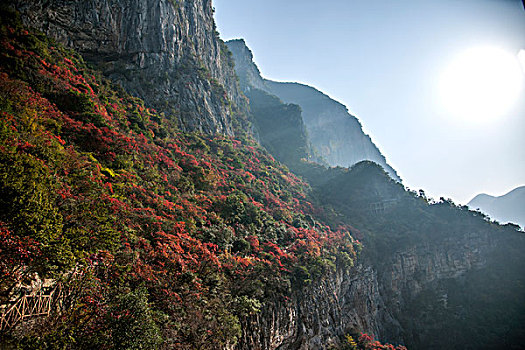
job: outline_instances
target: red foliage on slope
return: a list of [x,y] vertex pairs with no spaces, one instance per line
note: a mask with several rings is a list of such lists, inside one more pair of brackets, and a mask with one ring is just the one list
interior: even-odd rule
[[[175,348],[193,347],[212,340],[199,334],[200,326],[217,335],[212,342],[233,342],[238,335],[238,317],[242,317],[248,300],[283,297],[290,292],[289,280],[303,284],[303,275],[293,274],[298,265],[316,274],[334,267],[336,262],[349,263],[355,257],[354,240],[346,230],[334,231],[314,218],[319,211],[309,200],[309,187],[250,139],[237,140],[219,135],[184,134],[176,130],[169,118],[145,107],[141,101],[119,91],[97,73],[87,68],[80,57],[52,45],[42,36],[4,25],[0,32],[0,152],[5,177],[21,178],[21,187],[11,191],[2,204],[7,206],[16,201],[30,207],[22,193],[26,182],[33,181],[25,171],[11,167],[8,162],[30,162],[40,169],[35,179],[43,183],[39,190],[58,222],[51,228],[46,222],[48,213],[36,211],[30,215],[38,223],[36,231],[24,231],[23,226],[0,212],[1,233],[5,239],[0,252],[7,260],[0,266],[2,277],[15,272],[18,266],[30,267],[36,256],[44,260],[38,272],[60,279],[77,270],[83,271],[81,282],[87,286],[72,297],[71,303],[81,303],[83,307],[63,316],[78,338],[108,339],[112,337],[104,328],[111,310],[123,296],[143,285],[147,290],[150,307],[166,315],[168,321],[155,320]],[[15,281],[1,278],[2,288],[7,289]],[[40,251],[37,247],[43,244],[52,248]],[[1,182],[2,190],[11,185]]]

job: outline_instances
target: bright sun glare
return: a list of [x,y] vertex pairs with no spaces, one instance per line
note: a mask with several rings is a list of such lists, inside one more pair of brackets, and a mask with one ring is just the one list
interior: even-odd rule
[[448,113],[454,118],[471,123],[481,123],[494,120],[506,113],[516,101],[521,90],[523,79],[523,72],[516,56],[496,47],[479,47],[466,50],[456,57],[445,70],[441,76],[440,91],[442,101]]

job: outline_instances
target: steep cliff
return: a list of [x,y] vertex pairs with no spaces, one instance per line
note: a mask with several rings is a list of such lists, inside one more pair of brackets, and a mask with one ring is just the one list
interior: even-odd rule
[[[429,204],[424,197],[405,191],[401,185],[392,181],[376,164],[364,162],[359,164],[349,171],[333,169],[310,181],[317,189],[317,195],[327,208],[336,209],[338,219],[351,222],[362,232],[357,236],[365,242],[365,248],[357,268],[325,275],[323,280],[294,295],[292,303],[258,317],[256,326],[248,327],[250,335],[258,334],[260,343],[269,344],[264,348],[287,349],[329,348],[332,342],[346,334],[354,335],[364,328],[386,342],[406,344],[411,349],[458,349],[475,348],[486,349],[519,348],[525,339],[525,303],[524,296],[525,254],[525,235],[510,225],[499,226],[489,222],[483,216],[447,201]],[[250,344],[256,344],[255,340],[242,338]]]
[[[351,235],[351,226],[331,228],[319,218],[309,185],[298,178],[249,137],[238,140],[226,136],[179,132],[173,120],[146,107],[143,101],[117,88],[100,73],[88,67],[80,55],[61,47],[41,33],[26,29],[12,11],[0,5],[0,203],[0,348],[141,349],[230,349],[241,342],[241,318],[260,313],[264,303],[269,308],[293,296],[292,286],[306,286],[335,270],[335,262],[348,267],[355,260],[358,244]],[[46,299],[45,317],[29,308],[19,312],[27,297],[31,305]],[[46,290],[39,290],[35,281],[49,279]]]
[[32,1],[10,0],[20,12],[25,24],[40,30],[50,37],[79,52],[114,81],[120,83],[127,91],[143,99],[147,105],[165,113],[168,117],[177,119],[182,130],[233,135],[236,115],[246,113],[246,103],[239,89],[231,58],[215,29],[211,0],[104,0],[84,1],[80,0]]
[[[471,348],[492,349],[509,348],[523,341],[524,304],[520,297],[524,291],[522,285],[523,255],[511,246],[524,246],[524,239],[510,232],[503,232],[503,237],[495,237],[490,229],[483,232],[470,233],[464,232],[426,242],[410,244],[382,256],[382,260],[373,261],[370,255],[358,266],[349,270],[338,269],[335,273],[327,275],[307,288],[294,294],[289,303],[273,303],[266,306],[258,314],[243,322],[243,332],[238,349],[327,349],[340,346],[346,334],[356,335],[365,330],[388,342],[406,344],[409,349],[460,349]],[[505,252],[514,256],[505,258]]]
[[391,333],[399,333],[401,329],[399,324],[392,316],[386,306],[379,289],[377,272],[369,266],[360,265],[352,269],[339,268],[334,272],[315,282],[307,288],[296,291],[288,303],[274,303],[263,309],[262,312],[245,321],[243,332],[238,349],[242,350],[259,349],[291,349],[298,350],[339,348],[342,340],[346,334],[359,334],[363,329],[384,339],[386,330]]
[[297,83],[290,83],[276,82],[262,78],[259,70],[253,61],[253,55],[242,39],[228,41],[226,44],[233,54],[235,61],[235,68],[240,80],[242,88],[246,91],[253,88],[263,90],[278,97],[285,103],[291,103],[299,105],[302,110],[302,115],[314,153],[320,157],[319,161],[325,161],[331,166],[338,166],[349,167],[363,160],[371,160],[381,165],[390,175],[393,179],[401,181],[395,170],[387,163],[385,158],[369,137],[363,131],[360,122],[350,114],[345,106],[312,87]]
[[292,167],[301,162],[301,159],[310,159],[311,149],[308,137],[299,106],[294,104],[285,104],[275,96],[258,89],[253,89],[245,93],[250,102],[250,112],[261,144],[278,160]]
[[430,202],[421,194],[406,192],[400,184],[392,182],[385,173],[374,164],[365,162],[359,164],[349,171],[335,169],[322,178],[327,180],[316,186],[314,180],[309,181],[316,187],[320,199],[326,206],[330,206],[362,232],[365,245],[363,260],[376,271],[380,294],[393,318],[400,324],[400,328],[388,327],[381,330],[382,339],[392,342],[401,342],[414,349],[460,349],[471,348],[498,349],[522,343],[525,339],[525,301],[522,297],[525,292],[524,278],[525,270],[525,235],[512,225],[500,226],[489,221],[482,215],[443,199],[436,203]]

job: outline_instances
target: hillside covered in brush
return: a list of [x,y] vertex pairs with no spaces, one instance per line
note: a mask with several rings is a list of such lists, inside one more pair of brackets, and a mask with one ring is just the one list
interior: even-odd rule
[[21,338],[11,340],[27,347],[60,347],[72,342],[79,348],[154,348],[162,342],[168,348],[217,348],[235,344],[240,335],[240,318],[256,312],[267,299],[287,299],[292,286],[304,286],[339,263],[351,266],[359,243],[351,237],[351,227],[330,227],[319,219],[323,211],[311,203],[310,188],[248,137],[238,140],[228,137],[179,132],[173,122],[111,84],[97,72],[87,68],[81,57],[10,20],[14,15],[3,10],[1,30],[0,129],[0,209],[1,241],[0,290],[3,304],[14,290],[37,276],[67,283],[71,291],[65,301],[68,306],[59,316],[45,320]]
[[[0,9],[0,347],[8,349],[368,349],[520,349],[525,341],[525,236],[516,225],[499,225],[483,214],[454,204],[450,199],[428,199],[423,191],[410,191],[377,164],[367,160],[347,168],[318,165],[301,107],[262,90],[251,89],[243,95],[235,78],[232,56],[215,32],[210,0],[161,0],[25,1],[9,0],[16,5]],[[50,298],[49,312],[8,323],[6,317],[25,296],[46,292]],[[94,18],[102,30],[91,34]]]

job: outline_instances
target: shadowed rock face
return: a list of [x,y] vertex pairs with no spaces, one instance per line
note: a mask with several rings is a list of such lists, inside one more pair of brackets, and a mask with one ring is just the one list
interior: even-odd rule
[[[507,237],[497,238],[489,230],[477,233],[459,233],[430,242],[422,242],[408,246],[384,257],[384,261],[376,263],[366,262],[346,271],[340,269],[302,291],[297,291],[288,303],[267,304],[260,313],[243,322],[243,335],[236,349],[257,349],[329,349],[331,345],[338,345],[345,334],[358,334],[364,330],[385,341],[406,344],[412,349],[461,349],[471,341],[476,342],[476,338],[471,338],[475,332],[464,332],[470,327],[488,326],[475,317],[479,316],[487,322],[491,322],[491,314],[480,312],[483,302],[493,311],[499,302],[496,295],[487,295],[487,291],[492,292],[491,286],[485,285],[493,279],[484,276],[491,273],[496,265],[508,265],[508,261],[501,260],[501,254],[513,243],[523,246],[523,237],[511,237],[513,242],[506,242]],[[492,339],[493,343],[486,343],[483,349],[499,349],[498,341],[511,345],[516,339]],[[509,309],[509,300],[501,300],[503,314]],[[524,304],[520,302],[515,307],[522,309]],[[520,295],[513,286],[515,295]]]
[[[319,191],[320,200],[333,204],[342,214],[360,221],[359,225],[372,232],[363,236],[365,246],[358,266],[347,270],[339,268],[302,290],[296,291],[288,303],[268,305],[261,313],[246,321],[239,349],[328,349],[346,334],[355,334],[365,330],[386,342],[406,344],[409,349],[500,349],[523,343],[525,336],[525,311],[523,275],[525,270],[525,236],[510,226],[498,226],[486,221],[477,213],[456,207],[446,201],[430,205],[424,200],[404,191],[401,184],[393,182],[377,165],[370,162],[356,166],[348,172],[337,168],[339,175],[330,177]],[[365,203],[378,200],[367,193],[376,193],[377,197],[397,198],[396,202],[382,213],[373,213]]]
[[215,30],[211,0],[101,0],[85,1],[81,0],[29,1],[10,0],[21,13],[26,24],[42,31],[59,42],[78,51],[114,81],[121,84],[126,90],[143,99],[150,106],[178,119],[182,130],[233,135],[232,120],[232,110],[229,105],[229,100],[243,112],[247,103],[240,92],[231,60]]
[[468,203],[468,206],[473,209],[478,209],[491,217],[491,218],[503,223],[509,222],[519,225],[523,230],[525,227],[525,186],[521,186],[502,196],[496,197],[485,194],[479,194]]
[[400,181],[399,177],[393,168],[388,165],[385,158],[369,137],[363,131],[360,122],[350,114],[345,106],[312,87],[297,83],[290,83],[276,82],[262,78],[258,68],[253,62],[253,55],[242,39],[227,42],[228,48],[232,51],[235,61],[235,67],[243,90],[256,89],[263,90],[280,98],[283,102],[296,104],[301,107],[303,119],[308,133],[310,142],[315,154],[320,158],[316,161],[323,161],[332,166],[338,166],[349,167],[363,160],[369,160],[377,163],[383,167],[393,179]]

